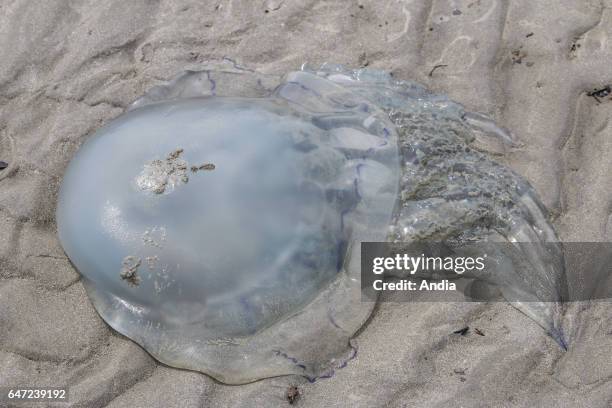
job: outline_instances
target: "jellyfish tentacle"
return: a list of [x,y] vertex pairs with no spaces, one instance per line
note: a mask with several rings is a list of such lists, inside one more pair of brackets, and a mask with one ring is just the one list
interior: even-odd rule
[[507,147],[516,145],[517,139],[508,131],[498,126],[486,115],[467,112],[461,105],[448,100],[445,96],[434,95],[421,86],[412,82],[395,80],[390,74],[366,69],[352,70],[336,65],[322,66],[316,73],[343,85],[384,109],[397,128],[401,164],[400,195],[390,236],[390,241],[403,242],[434,241],[477,242],[481,251],[496,253],[501,265],[498,271],[486,276],[475,276],[498,286],[506,300],[545,329],[562,348],[567,348],[567,342],[561,326],[562,302],[567,293],[562,247],[533,188],[522,177],[492,160],[489,155],[503,153]]

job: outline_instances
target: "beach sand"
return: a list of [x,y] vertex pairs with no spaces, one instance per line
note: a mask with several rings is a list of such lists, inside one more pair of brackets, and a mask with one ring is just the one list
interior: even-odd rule
[[[69,160],[89,134],[118,115],[143,92],[187,69],[197,69],[204,61],[229,57],[242,65],[268,73],[282,73],[299,68],[302,63],[338,62],[354,67],[366,66],[391,71],[397,78],[417,81],[464,104],[469,110],[486,113],[513,133],[521,143],[497,158],[530,180],[551,212],[556,229],[564,241],[610,241],[612,237],[612,148],[611,99],[593,99],[588,92],[612,83],[612,1],[448,0],[279,1],[241,0],[194,1],[133,0],[83,1],[73,0],[5,0],[0,3],[0,158],[11,165],[0,174],[0,386],[70,386],[70,407],[286,407],[285,392],[291,383],[300,387],[299,407],[529,407],[608,407],[612,405],[612,306],[608,303],[570,305],[566,318],[570,337],[570,350],[564,353],[533,321],[505,303],[478,304],[383,303],[355,340],[359,356],[331,378],[310,384],[300,377],[280,377],[240,386],[222,385],[203,374],[170,368],[156,362],[139,346],[110,329],[96,314],[73,267],[65,256],[57,238],[54,212],[59,184]],[[449,335],[464,326],[480,329],[485,334]]]

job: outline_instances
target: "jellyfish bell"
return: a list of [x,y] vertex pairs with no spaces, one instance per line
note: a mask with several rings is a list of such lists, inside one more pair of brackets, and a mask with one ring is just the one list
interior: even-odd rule
[[213,96],[176,99],[146,104],[131,110],[96,132],[81,148],[71,162],[62,183],[57,215],[59,235],[64,249],[81,274],[97,311],[112,327],[142,345],[150,354],[169,365],[199,370],[230,384],[283,374],[315,375],[315,368],[345,349],[350,336],[360,327],[372,305],[360,305],[358,293],[358,251],[350,251],[355,241],[385,240],[397,194],[399,171],[396,134],[386,115],[365,100],[316,75],[304,73],[287,81],[267,98]]

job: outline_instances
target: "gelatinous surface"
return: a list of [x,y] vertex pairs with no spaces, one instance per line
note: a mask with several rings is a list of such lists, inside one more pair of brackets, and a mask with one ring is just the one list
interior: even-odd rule
[[[131,111],[97,132],[72,161],[64,179],[58,211],[59,234],[66,251],[84,277],[100,314],[117,330],[129,336],[167,364],[199,369],[228,382],[243,382],[278,373],[296,372],[295,363],[281,355],[297,355],[304,341],[319,347],[315,339],[302,339],[301,329],[279,329],[342,274],[349,245],[356,240],[384,240],[397,194],[399,171],[396,135],[385,114],[357,96],[343,97],[344,89],[316,75],[302,73],[303,77],[287,83],[273,98],[259,99],[220,97],[182,99],[147,105]],[[346,319],[333,317],[338,307],[332,301],[322,313],[331,330],[339,331],[346,345],[348,333],[338,328]],[[299,325],[320,325],[318,312]],[[360,321],[345,328],[350,332],[359,329]],[[231,357],[219,357],[219,350],[227,351]],[[311,370],[297,368],[300,374]]]
[[242,383],[276,375],[301,374],[312,380],[330,375],[357,354],[349,340],[370,315],[374,303],[361,302],[359,279],[359,241],[453,240],[485,244],[489,241],[529,242],[529,247],[516,246],[516,251],[530,261],[529,271],[506,264],[486,280],[498,286],[509,301],[519,291],[528,302],[513,304],[540,324],[563,346],[558,300],[564,291],[561,247],[543,247],[557,239],[532,188],[516,174],[494,162],[473,146],[485,149],[512,143],[512,136],[481,115],[466,113],[462,107],[413,83],[397,81],[382,71],[352,70],[330,64],[315,69],[304,67],[282,79],[223,64],[198,72],[188,72],[144,95],[129,111],[94,134],[73,159],[63,181],[58,208],[58,228],[63,247],[82,275],[97,311],[114,328],[142,345],[156,358],[170,365],[203,371],[226,383]]

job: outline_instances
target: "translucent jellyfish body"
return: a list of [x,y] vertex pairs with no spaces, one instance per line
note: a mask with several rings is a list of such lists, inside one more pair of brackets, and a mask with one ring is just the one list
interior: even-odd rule
[[[110,326],[140,344],[157,359],[169,365],[201,371],[225,383],[243,383],[277,375],[298,374],[313,379],[327,375],[356,354],[349,340],[371,314],[374,303],[360,301],[360,241],[440,240],[452,237],[500,237],[509,241],[552,242],[557,240],[532,189],[519,177],[468,146],[476,139],[509,142],[511,137],[482,116],[465,113],[461,107],[412,83],[396,81],[384,72],[348,69],[331,65],[297,71],[280,78],[262,75],[230,64],[220,64],[203,71],[186,73],[167,84],[153,89],[135,103],[130,110],[96,132],[71,161],[62,184],[57,213],[59,237],[66,252],[81,274],[96,310]],[[559,302],[540,303],[542,293],[560,296],[563,270],[558,263],[560,252],[552,261],[531,253],[536,277],[525,277],[512,270],[488,279],[501,287],[504,294],[527,290],[536,283],[532,301],[516,305],[561,342]]]

